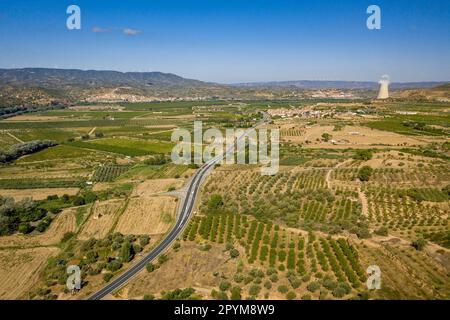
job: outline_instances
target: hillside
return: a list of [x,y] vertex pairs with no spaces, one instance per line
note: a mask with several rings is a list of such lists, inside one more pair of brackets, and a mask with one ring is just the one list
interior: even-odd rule
[[450,83],[445,84],[441,85],[431,88],[421,88],[404,90],[393,93],[393,97],[398,98],[410,99],[425,100],[431,100],[446,101],[446,102],[450,101]]

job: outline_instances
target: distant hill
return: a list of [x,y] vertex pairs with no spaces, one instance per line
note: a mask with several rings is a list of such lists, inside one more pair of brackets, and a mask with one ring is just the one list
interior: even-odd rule
[[392,96],[396,98],[410,99],[425,100],[434,100],[446,102],[450,102],[450,82],[445,84],[441,85],[430,88],[423,88],[409,89],[393,92]]
[[189,87],[208,86],[209,84],[198,80],[186,79],[174,74],[158,72],[130,72],[106,71],[66,69],[28,68],[22,69],[0,69],[0,86],[4,85],[34,87],[41,87],[53,89],[64,88],[69,86],[73,86],[83,88],[115,87],[127,86],[136,88],[161,87]]
[[[228,85],[206,82],[184,78],[175,74],[158,72],[127,72],[67,69],[29,68],[22,69],[0,69],[0,107],[13,108],[17,107],[26,108],[34,106],[56,106],[84,102],[90,103],[103,102],[139,102],[177,100],[226,100],[241,99],[248,100],[299,99],[320,97],[325,98],[369,98],[374,97],[379,86],[377,82],[343,81],[316,81],[312,80],[246,83]],[[391,84],[392,93],[406,89],[418,89],[422,90],[444,84],[439,82],[416,82],[414,83],[395,83]],[[416,93],[412,92],[404,95],[407,99],[411,94],[415,98]]]
[[[291,87],[307,89],[332,89],[367,90],[377,90],[379,86],[378,82],[358,81],[345,81],[313,80],[297,80],[293,81],[258,82],[244,83],[231,84],[235,87],[260,88],[272,88]],[[413,82],[397,83],[393,82],[390,86],[391,89],[421,88],[427,88],[445,84],[445,82]]]

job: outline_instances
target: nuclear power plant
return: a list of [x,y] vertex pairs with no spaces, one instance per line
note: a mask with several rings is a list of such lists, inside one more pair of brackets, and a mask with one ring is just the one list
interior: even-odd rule
[[377,99],[385,99],[389,98],[389,94],[388,87],[390,83],[390,80],[388,75],[383,75],[380,81],[379,80],[380,87]]

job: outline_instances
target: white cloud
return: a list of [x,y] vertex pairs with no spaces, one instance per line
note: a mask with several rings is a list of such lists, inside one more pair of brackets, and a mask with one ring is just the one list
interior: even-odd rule
[[133,36],[137,35],[142,32],[141,31],[136,29],[129,28],[125,28],[122,30],[123,34],[124,34],[128,36]]
[[108,28],[94,27],[92,30],[92,32],[97,33],[102,33],[109,32],[112,30]]

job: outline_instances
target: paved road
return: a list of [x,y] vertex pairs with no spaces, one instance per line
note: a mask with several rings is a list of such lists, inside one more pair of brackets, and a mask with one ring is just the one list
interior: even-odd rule
[[[198,191],[204,178],[225,155],[234,150],[234,146],[221,154],[211,159],[198,169],[189,182],[186,189],[186,195],[183,201],[181,209],[179,212],[178,220],[173,228],[163,241],[158,244],[154,249],[145,255],[139,261],[110,282],[104,287],[89,297],[88,300],[98,300],[102,298],[123,286],[128,280],[134,276],[169,246],[180,234],[184,226],[188,223],[192,213]],[[264,119],[252,128],[254,128],[259,125],[268,120],[268,115],[264,112]],[[244,134],[237,138],[238,141],[246,135]]]

